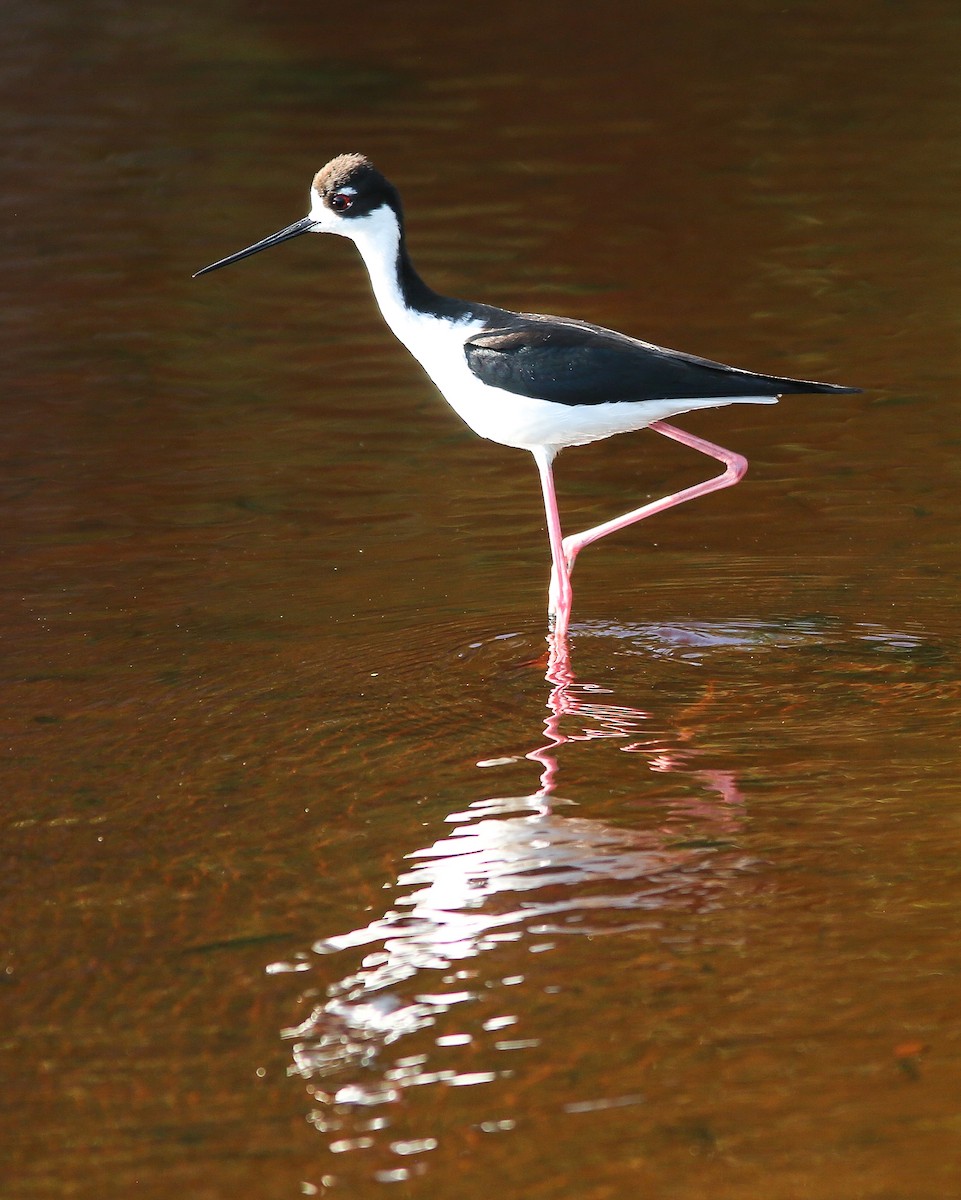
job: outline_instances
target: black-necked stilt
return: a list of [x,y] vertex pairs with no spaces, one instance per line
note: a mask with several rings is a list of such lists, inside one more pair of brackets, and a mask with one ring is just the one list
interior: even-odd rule
[[[552,556],[549,612],[556,637],[563,638],[569,622],[572,597],[570,575],[577,553],[591,542],[653,514],[737,482],[747,469],[746,458],[667,424],[666,419],[687,411],[743,403],[773,403],[785,393],[854,393],[858,388],[757,374],[640,341],[617,332],[569,318],[520,313],[440,296],[424,283],[412,265],[406,246],[402,206],[397,189],[360,154],[336,156],[314,176],[309,214],[288,227],[197,272],[202,275],[294,237],[310,232],[338,234],[353,240],[365,262],[377,302],[389,327],[420,363],[454,410],[479,436],[532,452],[540,474]],[[559,450],[647,427],[718,460],[725,468],[721,475],[648,504],[578,534],[562,535],[551,464]]]

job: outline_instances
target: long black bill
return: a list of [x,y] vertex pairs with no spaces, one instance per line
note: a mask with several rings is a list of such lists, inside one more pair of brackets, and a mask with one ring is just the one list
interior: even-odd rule
[[291,225],[244,249],[215,262],[205,267],[192,276],[195,278],[241,260],[258,252],[279,244],[282,242],[309,232],[314,228],[316,223],[309,217],[304,217]]

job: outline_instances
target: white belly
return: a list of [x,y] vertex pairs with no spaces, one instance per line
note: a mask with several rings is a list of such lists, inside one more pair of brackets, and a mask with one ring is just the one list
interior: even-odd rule
[[394,330],[419,362],[455,412],[479,436],[506,445],[527,449],[542,446],[557,448],[587,444],[613,435],[642,429],[655,421],[664,420],[687,411],[739,403],[776,403],[776,398],[755,396],[662,400],[621,401],[591,405],[569,405],[530,398],[483,384],[469,368],[464,351],[464,340],[484,326],[479,322],[451,327],[449,323],[423,316]]
[[724,406],[735,403],[776,403],[773,397],[732,397],[664,400],[622,401],[589,405],[570,405],[534,399],[483,386],[466,370],[467,380],[459,381],[456,387],[440,388],[451,406],[472,429],[482,437],[511,446],[528,449],[544,446],[559,450],[566,447],[583,445],[618,434],[643,429],[655,421],[664,420],[691,410]]

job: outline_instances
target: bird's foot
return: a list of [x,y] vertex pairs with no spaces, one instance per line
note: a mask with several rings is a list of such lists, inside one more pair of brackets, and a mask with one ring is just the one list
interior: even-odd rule
[[569,589],[555,601],[552,596],[548,611],[548,621],[549,641],[554,642],[566,640],[570,620],[572,605],[572,597]]
[[569,580],[572,573],[577,555],[582,547],[578,539],[578,535],[569,535],[563,539],[562,546],[567,574]]
[[561,608],[561,589],[556,570],[552,569],[549,587],[548,598],[548,618],[550,630],[553,630],[556,621],[557,615]]
[[548,598],[548,616],[553,621],[557,615],[566,611],[568,615],[572,606],[573,592],[570,578],[577,552],[579,548],[575,546],[572,550],[568,550],[567,543],[569,539],[565,539],[564,546],[564,568],[563,577],[559,574],[556,564],[552,565]]

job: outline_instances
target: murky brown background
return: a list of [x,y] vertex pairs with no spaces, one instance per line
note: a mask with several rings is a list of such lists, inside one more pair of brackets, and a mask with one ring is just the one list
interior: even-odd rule
[[[0,59],[2,145],[2,647],[2,1197],[498,1197],[939,1198],[957,1194],[961,1152],[958,497],[961,274],[961,18],[953,3],[517,3],[462,9],[428,0],[350,5],[23,0],[6,5]],[[541,668],[548,550],[530,456],[479,441],[459,424],[381,323],[352,246],[309,237],[197,282],[190,272],[302,216],[311,173],[335,152],[366,151],[403,188],[415,261],[437,288],[516,307],[565,312],[747,367],[863,385],[865,394],[691,415],[682,425],[749,455],[746,483],[589,549],[578,564],[571,693],[552,693]],[[557,473],[572,529],[703,477],[704,463],[649,433],[563,455]]]

